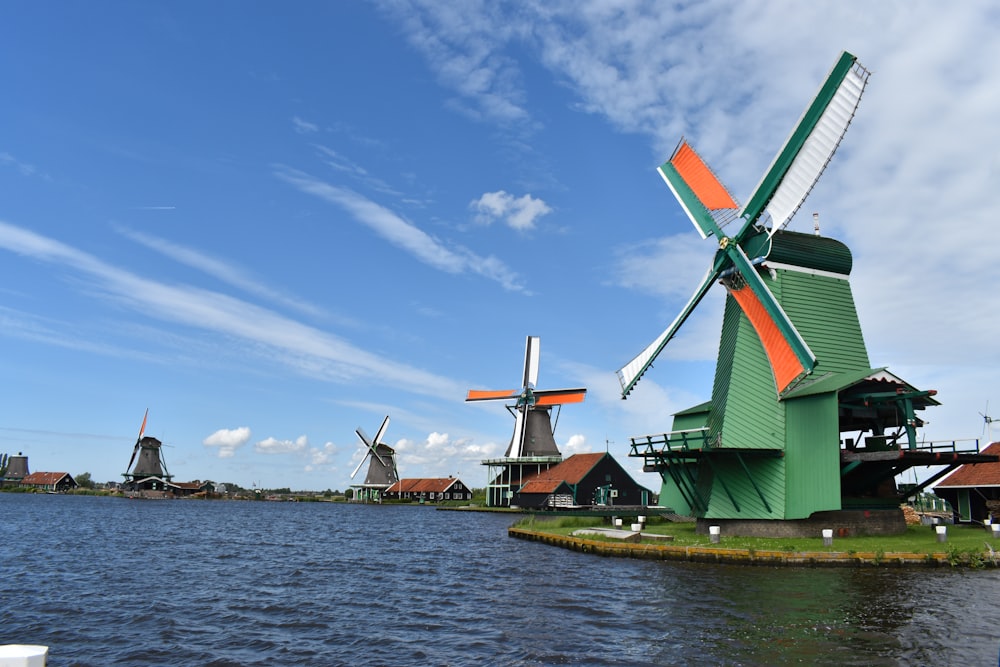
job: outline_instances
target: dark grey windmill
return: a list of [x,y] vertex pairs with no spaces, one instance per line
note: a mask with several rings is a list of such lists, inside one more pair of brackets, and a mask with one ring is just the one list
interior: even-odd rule
[[148,415],[148,408],[143,419],[131,458],[124,474],[126,490],[133,491],[163,491],[173,478],[169,473],[164,460],[162,450],[163,442],[151,436],[144,436]]
[[366,448],[363,458],[351,475],[352,480],[368,460],[369,465],[364,482],[359,485],[351,485],[356,489],[355,500],[362,502],[381,502],[382,496],[387,489],[399,481],[395,450],[380,441],[386,430],[390,419],[387,414],[374,439],[370,439],[360,427],[356,429],[356,433]]

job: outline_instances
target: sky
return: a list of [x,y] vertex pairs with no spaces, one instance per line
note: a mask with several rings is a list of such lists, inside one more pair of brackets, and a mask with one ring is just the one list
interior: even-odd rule
[[844,241],[854,253],[853,290],[871,361],[922,389],[936,389],[942,405],[923,413],[925,441],[989,438],[983,414],[1000,414],[1000,300],[990,279],[997,275],[996,207],[1000,176],[1000,10],[994,2],[612,2],[410,2],[13,2],[0,3],[0,452],[28,454],[31,471],[89,472],[95,481],[121,481],[147,408],[146,434],[164,441],[164,459],[173,478],[299,490],[345,489],[365,451],[354,429],[373,435],[388,414],[384,442],[396,448],[401,477],[457,476],[474,488],[486,485],[485,459],[504,455],[514,423],[501,402],[465,403],[468,389],[516,389],[521,382],[525,337],[541,337],[539,389],[587,387],[586,401],[560,410],[554,435],[563,455],[609,450],[643,485],[658,490],[660,481],[628,456],[630,437],[669,431],[672,413],[709,399],[725,289],[716,285],[629,397],[622,401],[616,371],[661,333],[687,301],[712,259],[716,245],[699,237],[656,171],[683,135],[692,142],[738,199],[746,199],[843,49],[873,71],[857,115],[838,152],[789,229],[809,232],[817,212],[823,234]]

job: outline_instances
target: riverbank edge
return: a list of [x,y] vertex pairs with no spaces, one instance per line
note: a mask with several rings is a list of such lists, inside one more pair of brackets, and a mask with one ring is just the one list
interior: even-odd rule
[[672,560],[707,563],[776,566],[869,567],[967,567],[980,568],[995,564],[985,560],[977,565],[968,556],[945,553],[855,552],[782,551],[617,542],[559,535],[510,526],[507,531],[510,537],[538,542],[575,551],[603,556],[657,560]]

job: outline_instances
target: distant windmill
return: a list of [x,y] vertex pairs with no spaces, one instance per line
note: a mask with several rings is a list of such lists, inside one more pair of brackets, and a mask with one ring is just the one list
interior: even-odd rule
[[513,401],[506,406],[515,419],[513,435],[503,459],[486,461],[482,463],[498,470],[495,474],[492,469],[489,473],[487,504],[491,506],[508,505],[510,494],[527,470],[539,471],[561,461],[562,457],[555,442],[550,412],[553,407],[568,403],[583,402],[587,390],[583,388],[544,390],[537,390],[540,342],[539,337],[527,336],[522,381],[520,389],[500,390],[469,390],[466,402],[494,400]]
[[356,429],[356,433],[366,448],[363,458],[351,475],[352,480],[366,462],[370,462],[363,485],[351,485],[357,489],[361,497],[356,499],[365,502],[380,502],[383,494],[388,488],[399,481],[395,450],[381,441],[389,423],[390,418],[387,414],[374,439],[370,439],[360,427]]
[[125,478],[126,487],[131,491],[142,491],[146,490],[163,491],[172,478],[167,469],[162,452],[162,442],[154,437],[144,435],[148,417],[148,408],[144,415],[137,439],[126,472],[122,474]]
[[983,435],[988,437],[990,442],[993,442],[992,429],[992,424],[995,420],[989,414],[989,401],[987,401],[985,411],[979,413],[984,419]]

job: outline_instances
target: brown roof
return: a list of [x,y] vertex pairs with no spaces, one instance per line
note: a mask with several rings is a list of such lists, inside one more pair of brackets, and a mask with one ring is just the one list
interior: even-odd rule
[[[969,464],[962,465],[936,486],[935,488],[1000,486],[1000,462]],[[1000,442],[994,442],[982,450],[981,454],[1000,455]]]
[[65,472],[35,472],[24,477],[21,481],[22,484],[29,485],[50,486],[57,483],[69,474]]
[[441,493],[447,491],[459,479],[450,477],[448,478],[421,478],[401,479],[386,490],[387,493]]
[[528,481],[520,488],[519,493],[526,494],[547,494],[556,492],[559,487],[563,485],[565,481],[561,479],[541,478],[536,477]]
[[[604,453],[587,453],[573,455],[556,465],[535,475],[524,477],[525,487],[544,481],[566,482],[572,485],[580,483],[593,468],[608,454]],[[526,491],[522,488],[522,492],[535,493],[543,493],[547,491]]]

